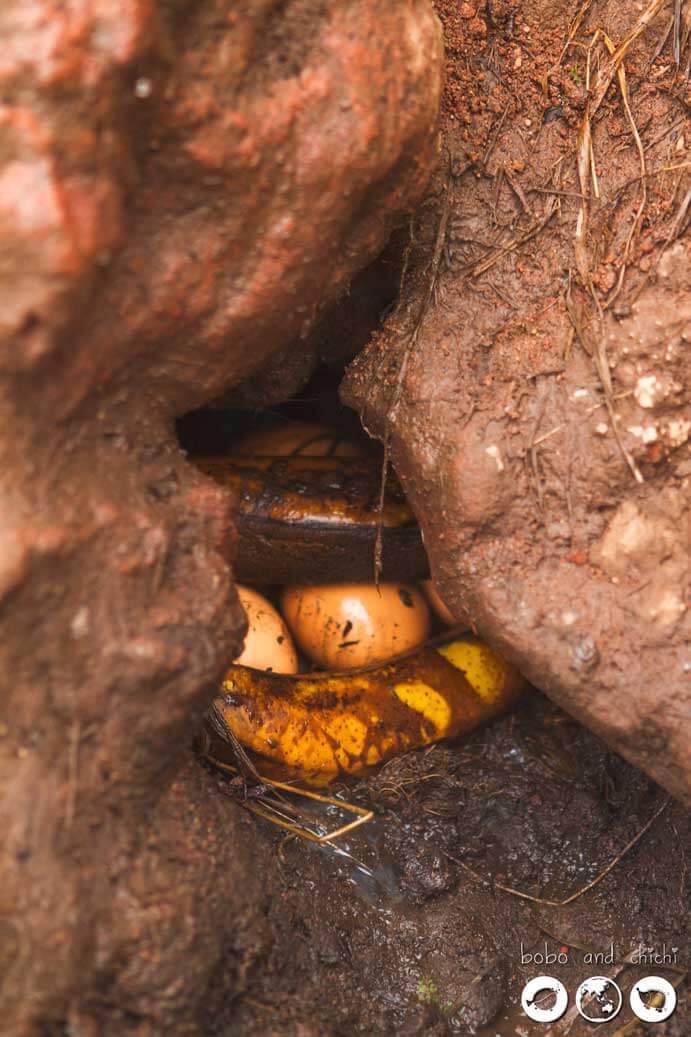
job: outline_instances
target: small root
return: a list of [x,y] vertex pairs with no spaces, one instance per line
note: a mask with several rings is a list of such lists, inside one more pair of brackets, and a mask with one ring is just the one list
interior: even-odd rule
[[571,904],[598,885],[623,859],[643,837],[668,807],[671,802],[671,797],[667,797],[662,804],[653,814],[646,823],[601,872],[590,882],[562,900],[554,900],[538,897],[491,880],[484,878],[463,861],[447,853],[445,855],[465,870],[480,883],[518,898],[547,907],[560,908]]

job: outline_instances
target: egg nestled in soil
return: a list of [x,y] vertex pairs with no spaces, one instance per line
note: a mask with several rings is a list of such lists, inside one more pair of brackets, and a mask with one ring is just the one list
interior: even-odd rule
[[280,614],[267,599],[252,589],[238,585],[236,590],[247,615],[249,625],[242,653],[235,661],[236,664],[274,673],[293,674],[298,671],[298,657],[289,630]]
[[373,584],[339,584],[288,587],[282,592],[281,607],[285,618],[300,648],[313,663],[328,670],[355,669],[384,662],[423,643],[430,632],[430,611],[423,594],[414,586],[400,583],[382,583],[378,587]]
[[267,422],[259,425],[233,445],[234,453],[244,455],[319,457],[358,457],[366,454],[366,448],[349,437],[343,435],[336,429],[322,423],[301,421],[284,421],[282,422]]

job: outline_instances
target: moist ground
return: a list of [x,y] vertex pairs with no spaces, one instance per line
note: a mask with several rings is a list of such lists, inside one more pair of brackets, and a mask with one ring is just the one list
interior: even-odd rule
[[[679,988],[679,1008],[668,1024],[656,1025],[656,1033],[679,1037],[690,1027],[685,974],[688,962],[689,830],[687,813],[666,794],[537,692],[512,714],[456,746],[437,746],[396,759],[369,781],[340,791],[345,800],[375,809],[376,819],[333,845],[349,855],[308,843],[261,821],[261,866],[274,891],[267,920],[272,929],[271,951],[258,962],[222,1034],[418,1034],[545,1035],[546,1025],[529,1022],[520,1010],[520,993],[527,980],[544,973],[561,979],[573,999],[579,982],[591,975],[610,974],[627,994],[634,980],[649,973],[663,975]],[[626,959],[640,946],[662,953],[664,944],[679,970],[627,966]],[[633,1019],[627,1000],[617,1022],[601,1028],[610,1037]],[[532,964],[530,953],[567,955],[568,964]],[[552,1032],[585,1037],[589,1023],[567,1019],[570,1025]],[[564,906],[550,904],[573,898],[614,862],[618,862],[599,882]],[[617,857],[662,808],[661,813],[629,851]],[[639,1037],[645,1030],[634,1026],[622,1032]],[[339,818],[320,816],[333,830]],[[606,954],[605,964],[587,954]]]
[[[8,826],[1,852],[0,935],[3,1020],[23,1034],[95,1037],[219,1034],[480,1033],[487,1037],[530,1033],[515,1007],[521,984],[538,970],[521,965],[521,950],[564,947],[577,962],[558,972],[573,995],[576,978],[617,968],[640,943],[688,962],[688,819],[667,793],[613,751],[616,747],[681,798],[691,786],[688,728],[688,386],[689,256],[688,4],[662,4],[623,62],[635,133],[617,74],[592,117],[593,159],[582,149],[588,71],[607,67],[607,36],[619,47],[647,6],[604,2],[439,3],[447,44],[440,166],[424,203],[399,233],[406,271],[398,309],[351,369],[345,391],[369,429],[385,438],[424,532],[434,572],[445,597],[570,713],[538,699],[465,743],[403,758],[346,797],[377,806],[377,818],[347,844],[354,860],[284,837],[228,797],[225,783],[184,753],[244,632],[227,562],[233,543],[230,501],[191,469],[173,439],[172,420],[262,368],[273,403],[304,383],[315,355],[294,341],[271,376],[271,358],[377,253],[395,220],[423,190],[431,151],[438,36],[423,6],[367,3],[367,40],[359,39],[356,4],[250,4],[239,14],[242,39],[277,52],[266,19],[307,12],[323,31],[291,39],[297,61],[318,37],[313,73],[263,92],[277,67],[270,61],[239,85],[216,4],[159,4],[160,23],[148,24],[145,3],[116,12],[75,3],[77,26],[64,24],[64,5],[36,0],[34,23],[10,13],[23,42],[2,68],[10,117],[10,289],[4,314],[10,344],[2,415],[10,434],[2,467],[11,484],[2,532],[3,656],[11,707],[0,733]],[[690,1030],[684,974],[662,971],[680,986],[680,1008],[656,1033],[678,1037]],[[62,63],[54,40],[30,43],[55,17],[72,49]],[[614,944],[614,963],[591,967],[580,956]],[[244,86],[236,114],[249,136],[230,133],[224,118]],[[28,206],[35,186],[66,204]],[[374,20],[393,38],[368,48]],[[581,1037],[583,1025],[567,1018],[565,1032]],[[397,420],[389,414],[400,379]]]
[[[640,596],[659,589],[660,558],[628,559],[606,579],[630,581],[628,615],[607,627],[614,601],[598,581],[596,545],[619,506],[639,488],[634,508],[654,510],[661,494],[682,501],[688,448],[623,430],[620,441],[611,428],[637,427],[637,412],[629,408],[643,361],[663,374],[651,329],[672,343],[688,302],[688,249],[681,243],[688,223],[688,50],[675,62],[676,20],[662,10],[626,54],[626,84],[616,79],[592,120],[593,162],[586,165],[588,233],[583,243],[574,238],[585,190],[576,170],[586,113],[586,78],[607,61],[605,34],[618,47],[644,9],[615,3],[440,3],[446,44],[442,166],[427,204],[413,220],[401,306],[349,373],[345,397],[383,439],[389,425],[396,464],[424,526],[435,575],[452,603],[475,600],[481,631],[534,665],[530,673],[553,695],[674,784],[688,752],[648,720],[635,732],[636,703],[654,700],[662,729],[684,699],[666,678],[687,638],[685,622],[659,626]],[[588,1024],[570,1014],[552,1030],[528,1022],[517,1006],[522,984],[542,971],[560,977],[571,994],[587,975],[608,974],[626,991],[643,971],[625,963],[640,945],[675,954],[680,972],[659,971],[679,987],[679,1009],[658,1033],[679,1036],[690,1028],[685,970],[688,962],[688,816],[667,794],[557,707],[540,696],[464,744],[409,755],[345,796],[378,811],[377,820],[347,842],[348,851],[374,873],[365,876],[354,861],[266,832],[282,891],[270,915],[277,932],[276,946],[240,1003],[236,1023],[243,1033],[481,1033],[483,1037],[589,1033]],[[679,541],[666,555],[666,588],[688,588],[688,541],[681,515]],[[556,663],[559,642],[549,624],[558,611],[580,613],[581,638],[571,639],[566,667]],[[512,471],[511,489],[499,491],[482,467],[486,445],[510,442],[492,455]],[[626,1006],[616,1021],[601,1028],[610,1035],[643,1033]],[[567,954],[567,965],[521,964],[521,951]],[[613,963],[586,957],[612,949]],[[603,336],[607,342],[604,366],[597,362]],[[621,100],[626,88],[635,130]],[[618,678],[600,676],[613,662]],[[577,895],[615,862],[600,882]],[[460,456],[458,474],[445,462]],[[288,961],[284,946],[297,931]],[[637,675],[625,689],[620,675]],[[472,535],[456,534],[465,521]]]

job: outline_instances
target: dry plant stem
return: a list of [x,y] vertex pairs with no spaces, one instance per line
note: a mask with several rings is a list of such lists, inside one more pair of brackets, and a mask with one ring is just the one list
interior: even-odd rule
[[483,884],[511,895],[543,906],[559,908],[567,906],[578,899],[597,885],[610,873],[642,838],[667,808],[671,801],[671,797],[667,797],[662,804],[639,831],[598,875],[590,882],[565,899],[557,901],[538,897],[492,881],[483,877],[464,862],[449,854],[445,855],[451,860],[458,864],[478,881]]
[[508,183],[519,202],[523,212],[528,213],[530,212],[530,207],[520,183],[514,179],[506,168],[502,167],[503,174]]
[[638,286],[633,296],[634,301],[638,298],[643,290],[647,285],[652,275],[656,269],[662,256],[668,247],[684,233],[688,224],[691,207],[691,187],[686,193],[680,205],[669,232],[651,268]]
[[[536,447],[566,427],[566,423],[562,423],[554,427],[547,432],[542,434],[533,441],[532,446]],[[588,408],[586,414],[586,418],[597,410],[606,405],[604,400]],[[615,400],[626,398],[632,395],[633,390],[628,390],[614,395]]]
[[427,285],[404,350],[387,416],[383,447],[384,451],[379,493],[377,531],[374,552],[374,583],[379,586],[382,569],[383,535],[383,511],[390,458],[391,427],[395,422],[400,405],[404,380],[411,356],[425,316],[436,290],[447,233],[448,224],[453,200],[453,187],[462,174],[454,171],[452,159],[447,175]]
[[689,213],[691,210],[691,188],[689,188],[686,193],[673,222],[669,237],[669,243],[677,239],[686,231],[689,221]]
[[655,62],[662,52],[673,28],[674,24],[674,15],[672,15],[665,30],[662,34],[655,50],[648,62],[646,68],[646,72],[650,71]]
[[590,278],[590,264],[587,246],[587,236],[590,206],[590,157],[592,145],[589,101],[586,101],[586,107],[577,140],[577,167],[581,197],[581,202],[577,219],[574,244],[574,250],[576,265],[583,284],[588,285]]
[[[216,704],[213,704],[208,714],[209,721],[216,732],[222,739],[230,744],[237,766],[236,770],[246,782],[248,778],[260,785],[264,781],[243,746],[233,731],[226,723],[225,719]],[[211,759],[205,750],[203,754],[205,758]],[[228,769],[228,765],[223,765],[222,769]]]
[[[614,397],[603,334],[600,332],[594,349],[588,342],[586,333],[572,306],[567,305],[567,312],[574,328],[574,332],[586,353],[593,358],[605,399],[604,404],[607,408],[613,433],[619,449],[635,480],[640,484],[644,482],[644,478],[634,459],[623,442],[618,426],[618,418],[613,403]],[[597,297],[593,297],[598,308],[600,320],[602,315]]]
[[682,22],[681,31],[680,50],[682,57],[686,51],[687,55],[685,66],[682,64],[678,70],[678,73],[686,83],[691,76],[691,49],[689,49],[689,40],[691,37],[691,8],[687,2],[682,12]]
[[679,68],[681,57],[681,28],[682,0],[674,0],[673,31],[673,53],[676,67]]
[[[646,174],[646,180],[669,172],[673,172],[679,170],[691,169],[691,162],[682,162],[660,167],[658,170],[650,171]],[[640,175],[624,182],[619,189],[619,192],[623,191],[634,184],[639,183],[641,179]],[[681,123],[686,123],[686,116],[680,122]]]
[[630,47],[669,0],[652,0],[648,7],[639,18],[629,32],[624,40],[611,56],[609,60],[599,71],[593,94],[590,114],[594,117],[608,90],[615,72]]
[[[640,183],[641,189],[641,199],[626,241],[619,271],[618,282],[605,303],[605,309],[612,305],[618,296],[622,288],[632,243],[641,226],[647,202],[647,173],[645,153],[637,126],[630,106],[627,80],[624,66],[622,61],[617,71],[622,101],[632,132],[639,156],[641,175]],[[610,38],[604,34],[605,43],[610,53],[614,53],[616,49]]]
[[73,723],[70,733],[68,752],[68,790],[65,814],[65,828],[70,829],[73,823],[76,811],[78,783],[79,748],[81,736],[81,723],[78,718]]
[[576,262],[583,281],[587,285],[589,278],[589,261],[586,248],[590,190],[590,175],[593,169],[591,119],[596,114],[623,59],[629,48],[668,0],[653,0],[630,30],[622,44],[611,53],[609,61],[599,69],[594,87],[590,84],[590,57],[592,48],[602,31],[597,30],[588,49],[586,86],[588,95],[583,119],[579,133],[578,144],[578,173],[581,191],[584,196],[578,218],[576,234]]
[[482,166],[486,167],[489,159],[498,141],[499,135],[509,113],[510,105],[507,105],[504,110],[499,120],[492,129],[482,160]]
[[664,139],[671,133],[687,122],[687,116],[685,115],[675,121],[656,137],[646,145],[646,151],[649,151]]
[[[322,844],[327,843],[342,836],[374,818],[374,812],[350,803],[288,783],[275,780],[262,776],[255,770],[255,774],[262,785],[337,807],[345,812],[357,815],[355,820],[323,835],[319,835],[305,826],[293,822],[287,819],[276,806],[268,803],[264,805],[251,802],[241,803],[245,808],[271,822],[294,833],[304,839]],[[204,753],[204,758],[215,767],[227,773],[238,774],[237,768],[218,759],[208,753]],[[290,813],[297,814],[297,810],[289,809]]]
[[[625,245],[617,284],[606,305],[611,305],[621,291],[632,240],[641,224],[647,200],[645,181],[647,174],[644,151],[628,99],[628,88],[622,61],[629,47],[659,10],[665,0],[654,0],[635,24],[620,47],[616,48],[607,35],[600,30],[595,33],[587,52],[587,66],[586,85],[588,98],[577,142],[577,166],[582,198],[576,227],[574,249],[576,264],[583,284],[590,293],[602,325],[603,310],[592,282],[590,260],[587,243],[590,208],[590,188],[598,197],[598,188],[595,170],[592,139],[591,120],[604,99],[615,72],[617,73],[624,107],[637,147],[641,164],[642,197]],[[605,342],[601,326],[594,349],[587,348],[583,328],[575,321],[573,311],[568,311],[579,339],[589,355],[594,357],[596,369],[602,385],[614,436],[619,449],[636,482],[642,484],[644,480],[642,473],[622,439],[614,406],[610,371]],[[595,90],[591,84],[591,56],[593,47],[601,35],[610,53],[610,61],[599,71]]]
[[[362,813],[357,819],[323,835],[319,835],[305,826],[293,822],[284,818],[278,809],[272,806],[265,806],[256,802],[247,802],[242,804],[247,810],[277,826],[282,828],[307,841],[314,842],[321,845],[327,844],[331,845],[334,841],[372,819],[374,815],[372,811]],[[361,809],[350,804],[343,804],[336,800],[326,800],[327,802],[336,803],[345,810],[357,812]],[[303,790],[292,790],[301,795],[306,794]]]
[[566,52],[573,41],[582,23],[592,4],[592,0],[584,0],[579,10],[570,25],[567,38],[559,57],[556,68],[561,64]]
[[604,334],[602,324],[604,315],[598,298],[591,281],[590,288],[593,299],[598,312],[599,326],[599,332],[593,353],[596,368],[603,390],[614,437],[621,453],[637,483],[643,484],[644,478],[633,457],[626,447],[621,437],[618,420],[613,400],[613,390]]
[[[618,416],[614,408],[611,390],[606,394],[605,400],[609,415],[613,433],[618,446],[633,476],[637,483],[641,484],[645,481],[643,475],[630,452],[628,450],[623,442],[618,425]],[[610,369],[607,367],[608,375]]]
[[506,244],[498,247],[494,253],[471,268],[470,276],[474,279],[486,272],[502,258],[528,242],[544,230],[557,211],[558,203],[555,198],[550,198],[547,205],[545,215],[528,229],[525,233]]

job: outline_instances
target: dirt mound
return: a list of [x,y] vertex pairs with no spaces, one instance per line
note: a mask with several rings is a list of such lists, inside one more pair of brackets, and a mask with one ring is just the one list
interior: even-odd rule
[[245,628],[229,569],[233,540],[230,498],[187,465],[173,434],[173,417],[250,375],[293,337],[306,334],[320,311],[378,251],[424,187],[435,155],[442,52],[440,26],[427,3],[297,1],[288,3],[97,3],[12,0],[2,5],[0,223],[2,510],[0,517],[0,617],[3,708],[0,741],[3,829],[0,851],[3,1033],[197,1033],[201,1018],[237,989],[261,939],[262,884],[239,878],[251,871],[252,842],[222,824],[198,776],[183,772],[168,791]]
[[[278,840],[230,800],[240,790],[190,760],[189,743],[245,630],[232,582],[232,501],[190,466],[174,438],[173,418],[242,384],[234,398],[267,404],[302,386],[322,352],[327,310],[395,230],[399,306],[349,374],[344,393],[388,446],[423,528],[434,574],[446,598],[557,701],[680,796],[689,791],[688,334],[691,288],[688,271],[688,29],[679,4],[651,3],[644,18],[617,2],[571,3],[439,3],[447,47],[440,164],[437,120],[443,65],[439,22],[423,0],[329,0],[94,3],[10,0],[2,8],[0,223],[2,309],[0,583],[2,845],[0,849],[0,1014],[6,1031],[26,1037],[186,1034],[466,1033],[498,1019],[507,1028],[524,973],[516,949],[548,937],[578,951],[614,942],[621,967],[639,941],[683,941],[687,876],[683,811],[642,775],[542,698],[467,745],[407,758],[350,796],[377,806],[381,819],[333,857]],[[406,216],[421,199],[437,164],[436,182],[407,233]],[[375,309],[366,303],[352,322],[359,337]],[[393,280],[375,267],[373,297]],[[332,355],[352,352],[341,335]]]
[[690,487],[691,283],[689,244],[688,79],[663,47],[677,27],[659,2],[635,14],[616,4],[595,4],[570,23],[566,4],[496,4],[489,8],[440,3],[447,39],[447,82],[443,105],[444,167],[437,179],[436,214],[425,208],[413,234],[407,274],[397,311],[348,371],[343,399],[358,408],[365,427],[390,442],[392,459],[421,523],[435,579],[450,606],[470,613],[481,635],[510,656],[537,686],[680,797],[691,796],[691,565]]

